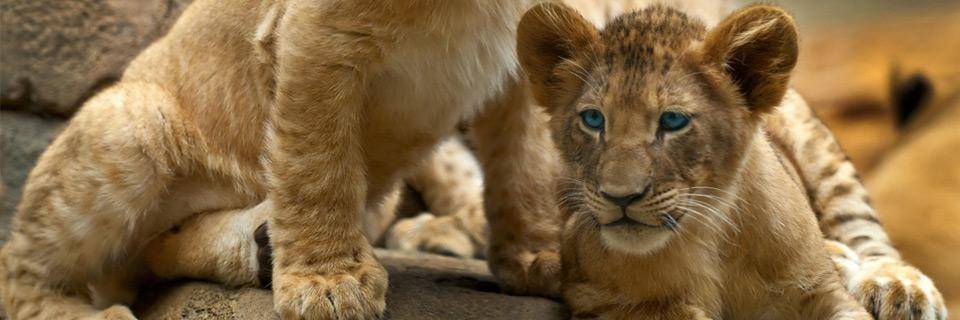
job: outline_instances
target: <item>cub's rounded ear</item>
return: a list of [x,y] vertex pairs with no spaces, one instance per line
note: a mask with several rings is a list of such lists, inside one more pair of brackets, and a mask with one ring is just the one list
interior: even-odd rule
[[573,101],[584,85],[583,81],[590,78],[587,72],[592,69],[599,44],[599,35],[597,29],[573,9],[565,5],[553,3],[541,3],[526,12],[518,27],[518,55],[521,65],[531,84],[531,89],[536,100],[550,111],[555,110],[557,106],[567,105]]
[[708,33],[704,41],[702,51],[704,62],[717,67],[732,79],[745,99],[748,107],[757,112],[767,112],[779,105],[788,87],[790,74],[797,62],[798,50],[798,36],[794,20],[788,13],[779,7],[768,5],[754,5],[735,11]]

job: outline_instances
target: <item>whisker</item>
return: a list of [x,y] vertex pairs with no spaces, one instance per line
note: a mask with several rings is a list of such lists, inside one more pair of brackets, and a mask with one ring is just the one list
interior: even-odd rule
[[721,212],[716,208],[704,202],[699,201],[692,199],[686,199],[688,203],[705,209],[709,212],[716,216],[722,222],[730,226],[734,231],[739,232],[739,228],[733,221],[729,219],[729,217]]
[[699,217],[703,219],[694,219],[710,229],[713,233],[717,235],[721,241],[729,244],[733,244],[728,234],[725,232],[714,222],[715,220],[711,219],[698,211],[692,208],[681,206],[677,207],[691,214],[691,218]]
[[728,190],[721,189],[713,187],[699,186],[684,188],[679,190],[695,190],[699,189],[710,190],[720,192],[726,195],[736,199],[745,204],[749,206],[753,205],[733,192]]
[[721,198],[716,196],[709,195],[696,193],[686,193],[687,196],[697,197],[714,200],[728,207],[734,211],[739,215],[743,215],[743,211],[734,203],[726,199]]
[[[701,214],[692,209],[680,206],[676,208],[683,210],[688,213],[691,218],[692,219],[714,230],[716,230],[712,224],[705,221],[697,217],[702,217]],[[691,234],[687,236],[685,232],[676,233],[683,239],[688,239],[685,237],[690,237],[702,246],[705,247],[709,247],[709,245],[701,238],[696,235]],[[719,232],[720,231],[714,231]]]
[[700,212],[692,208],[681,206],[683,205],[678,205],[677,207],[689,213],[692,219],[704,225],[709,228],[716,233],[722,233],[722,229],[710,220],[707,216]]
[[583,67],[579,64],[572,60],[567,58],[564,58],[561,60],[579,69],[583,73],[582,75],[575,72],[571,72],[587,85],[590,86],[590,89],[596,91],[600,91],[596,86],[597,81],[590,72],[589,72]]
[[661,214],[660,217],[661,222],[669,229],[674,232],[676,233],[679,227],[678,223],[675,218],[668,214]]

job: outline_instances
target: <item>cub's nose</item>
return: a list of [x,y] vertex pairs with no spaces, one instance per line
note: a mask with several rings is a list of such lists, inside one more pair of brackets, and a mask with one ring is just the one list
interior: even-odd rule
[[607,192],[603,191],[600,192],[603,197],[608,201],[620,207],[624,211],[632,204],[644,198],[650,189],[649,185],[641,191],[642,192],[623,195],[609,194]]

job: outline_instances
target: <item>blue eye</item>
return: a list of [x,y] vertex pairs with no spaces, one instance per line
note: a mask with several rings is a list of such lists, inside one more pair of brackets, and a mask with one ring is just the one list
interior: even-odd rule
[[604,118],[603,114],[599,111],[595,109],[588,109],[581,112],[580,115],[582,121],[585,126],[593,130],[602,130],[604,126]]
[[689,118],[685,115],[675,112],[666,112],[660,115],[659,124],[660,128],[664,131],[675,131],[679,130],[683,128],[689,124]]

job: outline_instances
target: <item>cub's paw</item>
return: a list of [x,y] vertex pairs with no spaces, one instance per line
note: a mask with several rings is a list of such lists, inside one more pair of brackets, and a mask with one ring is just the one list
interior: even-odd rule
[[848,284],[848,288],[852,293],[876,319],[881,320],[912,319],[933,320],[947,319],[947,311],[943,298],[930,279],[917,269],[897,259],[885,258],[864,259],[861,264],[860,271]]
[[462,258],[474,258],[478,250],[471,239],[456,223],[452,216],[436,217],[429,213],[422,213],[415,217],[403,219],[394,224],[388,232],[386,236],[385,246],[389,249],[409,251],[421,251]]
[[100,311],[90,316],[81,319],[94,320],[136,320],[136,318],[128,307],[121,305],[114,305],[106,309]]
[[825,247],[835,266],[845,283],[849,283],[861,272],[860,259],[856,252],[855,252],[845,244],[832,240],[825,240]]
[[534,250],[498,250],[498,246],[492,246],[488,262],[492,272],[498,280],[502,288],[508,293],[522,295],[534,295],[555,298],[560,297],[561,265],[559,251],[555,249],[538,251]]
[[387,272],[375,261],[371,263],[364,263],[349,269],[353,272],[345,273],[327,274],[287,273],[279,272],[275,275],[273,284],[275,311],[284,319],[381,319],[385,309],[385,296],[387,285]]

